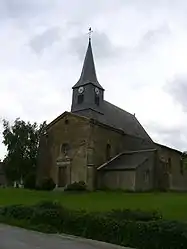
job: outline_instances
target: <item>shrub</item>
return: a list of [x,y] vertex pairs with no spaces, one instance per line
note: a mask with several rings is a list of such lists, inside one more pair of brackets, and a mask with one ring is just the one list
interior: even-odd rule
[[121,220],[141,221],[149,221],[158,220],[162,219],[162,215],[157,211],[150,212],[138,210],[122,209],[120,210],[113,210],[107,213],[106,215],[110,218],[112,218],[120,221]]
[[1,215],[19,220],[25,219],[25,225],[30,224],[30,227],[40,227],[43,229],[48,227],[47,232],[50,228],[52,232],[61,232],[112,243],[140,249],[180,249],[187,248],[187,224],[177,222],[161,220],[160,214],[154,212],[146,214],[146,212],[125,210],[115,210],[105,213],[95,213],[82,210],[71,210],[64,208],[57,202],[42,201],[36,205],[29,207],[25,207],[20,205],[16,205],[9,207],[1,208]]
[[63,217],[66,217],[65,212],[67,212],[65,208],[63,208],[59,202],[55,201],[42,201],[37,204],[33,206],[35,210],[31,218],[31,222],[35,224],[37,224],[39,223],[48,225],[52,226],[59,231],[61,226]]
[[32,215],[34,213],[34,209],[32,207],[21,205],[14,205],[10,206],[4,207],[1,208],[1,212],[0,214],[4,216],[13,218],[18,219],[29,219]]
[[63,190],[68,191],[86,191],[87,187],[85,183],[86,182],[80,181],[79,182],[75,182],[71,184],[67,185],[67,187]]
[[31,189],[35,189],[36,187],[36,174],[35,173],[31,173],[29,174],[25,177],[24,184],[24,188]]
[[51,201],[45,200],[43,201],[42,201],[36,204],[35,206],[36,208],[45,209],[60,209],[62,208],[61,204],[57,201]]
[[43,190],[50,191],[54,189],[56,185],[55,184],[52,178],[46,178],[42,179],[40,187],[40,190]]
[[38,209],[40,208],[36,209],[35,210],[33,214],[30,219],[31,223],[36,224],[41,224],[53,226],[57,231],[60,229],[61,221],[61,212],[60,210],[52,209]]

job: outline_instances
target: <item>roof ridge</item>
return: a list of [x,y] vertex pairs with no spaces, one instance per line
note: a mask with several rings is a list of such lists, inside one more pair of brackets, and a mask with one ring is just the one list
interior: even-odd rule
[[131,151],[125,151],[118,154],[109,160],[98,167],[97,170],[99,170],[103,168],[113,161],[120,157],[120,156],[130,154],[137,153],[141,153],[150,152],[157,151],[157,149],[147,149],[143,150]]
[[179,153],[181,153],[183,152],[179,150],[168,146],[166,145],[155,142],[154,143],[154,144],[159,146],[164,147],[168,149],[173,150]]
[[46,129],[48,129],[52,126],[58,122],[66,115],[72,115],[77,117],[80,118],[87,120],[90,120],[90,118],[85,116],[82,116],[72,112],[64,111],[66,112],[64,112],[58,116],[49,123],[47,124]]
[[99,170],[104,167],[108,164],[116,159],[124,153],[122,152],[118,154],[112,158],[101,165],[96,169]]
[[130,151],[124,151],[123,154],[128,154],[139,153],[150,152],[157,151],[157,149],[155,148],[151,148],[149,149],[136,150]]

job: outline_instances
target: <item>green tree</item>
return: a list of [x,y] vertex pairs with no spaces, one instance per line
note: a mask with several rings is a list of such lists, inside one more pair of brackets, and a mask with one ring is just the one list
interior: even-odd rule
[[39,125],[36,123],[31,124],[30,122],[26,122],[18,118],[14,122],[12,127],[9,122],[3,119],[3,128],[4,126],[3,135],[3,142],[7,148],[7,154],[4,159],[5,167],[5,173],[8,180],[12,182],[15,181],[19,181],[25,178],[28,174],[36,172],[36,168],[38,151],[40,137],[42,133],[46,127],[46,121]]

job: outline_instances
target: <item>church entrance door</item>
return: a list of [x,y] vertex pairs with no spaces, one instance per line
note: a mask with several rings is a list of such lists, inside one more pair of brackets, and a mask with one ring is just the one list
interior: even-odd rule
[[65,186],[67,182],[67,167],[59,167],[58,176],[58,187],[65,187]]

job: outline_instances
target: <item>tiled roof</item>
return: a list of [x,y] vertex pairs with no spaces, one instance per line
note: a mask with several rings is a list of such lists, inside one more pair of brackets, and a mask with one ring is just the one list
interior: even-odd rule
[[122,153],[112,159],[99,167],[98,170],[126,170],[131,169],[129,170],[135,169],[144,162],[151,156],[152,156],[156,149],[152,149],[148,150],[132,151]]

